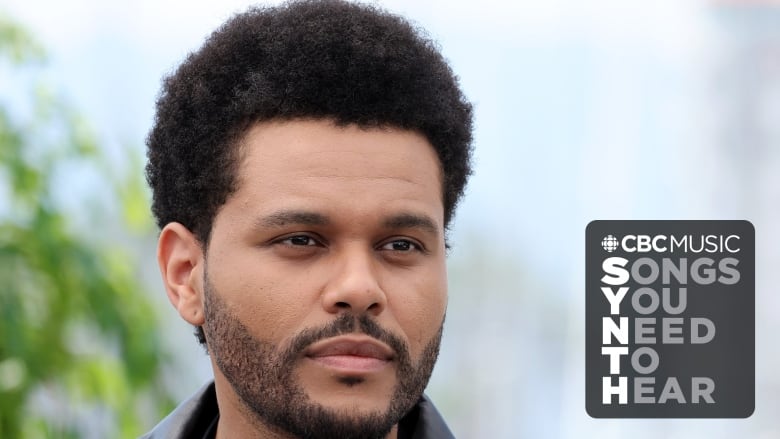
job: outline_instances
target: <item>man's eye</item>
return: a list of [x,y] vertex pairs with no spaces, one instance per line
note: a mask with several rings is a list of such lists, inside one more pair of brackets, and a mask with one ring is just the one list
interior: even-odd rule
[[380,248],[383,250],[390,250],[400,252],[409,252],[422,249],[419,245],[411,241],[407,240],[395,240],[389,242],[385,244]]
[[303,235],[298,235],[296,236],[292,236],[279,241],[280,243],[285,244],[291,246],[313,246],[317,245],[317,241],[311,237]]

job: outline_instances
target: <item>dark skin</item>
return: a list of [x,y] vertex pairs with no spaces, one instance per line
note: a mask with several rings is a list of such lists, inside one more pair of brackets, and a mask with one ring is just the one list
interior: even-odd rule
[[[301,120],[263,123],[250,128],[243,140],[244,155],[238,171],[238,187],[216,214],[206,254],[195,236],[179,223],[166,224],[159,239],[158,260],[169,298],[184,320],[196,326],[205,325],[213,364],[220,417],[217,437],[292,437],[255,410],[252,399],[258,391],[233,375],[241,373],[241,361],[228,365],[238,351],[223,359],[218,356],[236,346],[234,337],[222,336],[216,324],[211,331],[207,319],[217,314],[207,308],[206,293],[218,295],[222,305],[243,327],[249,339],[255,339],[279,354],[305,331],[329,326],[343,315],[368,318],[380,328],[374,333],[356,328],[314,341],[292,356],[291,382],[305,394],[305,403],[322,409],[348,426],[377,418],[390,418],[389,439],[397,436],[396,422],[418,399],[430,374],[438,344],[447,301],[441,167],[435,151],[426,138],[414,132],[397,129],[364,129],[353,126],[339,127],[326,120]],[[402,362],[421,378],[419,382],[399,392],[399,372]],[[408,350],[409,362],[400,361],[399,345]],[[259,400],[273,396],[256,394]]]

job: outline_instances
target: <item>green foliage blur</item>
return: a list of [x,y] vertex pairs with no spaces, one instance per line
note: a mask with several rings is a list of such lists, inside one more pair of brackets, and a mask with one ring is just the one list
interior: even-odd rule
[[[141,284],[138,269],[128,255],[127,244],[133,242],[132,230],[151,230],[149,213],[139,159],[124,162],[128,169],[117,171],[84,122],[76,113],[40,83],[20,92],[23,102],[14,101],[13,108],[24,107],[29,111],[11,111],[8,99],[0,94],[0,438],[137,437],[145,428],[171,410],[174,402],[163,384],[162,373],[168,361],[162,345],[156,311]],[[24,30],[0,14],[0,78],[22,75],[44,64],[44,52]],[[101,178],[100,190],[117,206],[99,206],[88,223],[95,229],[74,225],[73,214],[67,215],[63,197],[86,213],[89,209],[78,204],[85,198],[84,193],[69,193],[69,186],[79,172]]]

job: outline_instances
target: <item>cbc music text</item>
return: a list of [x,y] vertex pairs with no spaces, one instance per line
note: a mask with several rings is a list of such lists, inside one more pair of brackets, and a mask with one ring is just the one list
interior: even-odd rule
[[671,253],[679,251],[689,253],[729,253],[734,254],[740,251],[739,243],[740,235],[695,235],[691,234],[681,236],[660,234],[658,235],[625,235],[620,242],[622,249],[629,253],[646,253],[650,252],[659,253]]

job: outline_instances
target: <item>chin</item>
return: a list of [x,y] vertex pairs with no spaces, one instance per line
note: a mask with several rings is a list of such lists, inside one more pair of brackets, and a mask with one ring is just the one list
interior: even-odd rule
[[392,389],[385,391],[378,389],[374,386],[368,386],[364,384],[355,384],[353,379],[349,379],[347,384],[336,386],[331,390],[323,392],[307,392],[309,400],[327,409],[347,413],[385,413],[389,408],[390,402],[392,398]]

